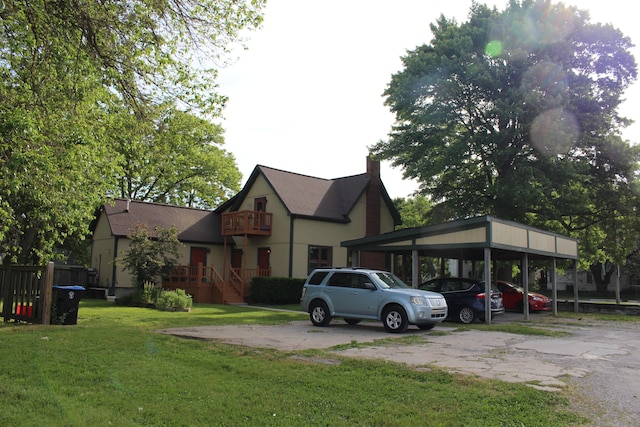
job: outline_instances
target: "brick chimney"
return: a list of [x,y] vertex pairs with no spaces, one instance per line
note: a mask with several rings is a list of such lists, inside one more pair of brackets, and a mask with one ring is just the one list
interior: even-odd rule
[[380,234],[380,218],[381,196],[380,162],[372,160],[370,156],[367,156],[367,169],[366,173],[369,175],[370,181],[366,193],[366,232],[365,236],[371,236]]
[[[380,161],[372,160],[370,156],[367,156],[367,168],[366,172],[369,176],[370,181],[366,191],[366,216],[365,237],[373,236],[381,234],[381,224],[382,184],[380,174]],[[386,257],[384,252],[361,252],[360,257],[360,266],[365,267],[386,270]]]

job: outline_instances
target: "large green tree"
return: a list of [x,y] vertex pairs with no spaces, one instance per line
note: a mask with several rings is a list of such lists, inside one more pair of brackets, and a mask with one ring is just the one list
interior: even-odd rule
[[108,134],[121,171],[118,177],[118,185],[114,192],[116,196],[128,199],[195,207],[213,208],[239,191],[241,178],[234,156],[223,149],[223,130],[221,126],[173,107],[158,108],[153,120],[140,121],[136,115],[128,111],[111,115]]
[[[14,0],[0,3],[0,162],[0,255],[5,262],[33,263],[52,259],[57,248],[84,238],[95,209],[109,192],[117,188],[123,165],[121,153],[113,149],[113,110],[117,109],[137,117],[129,125],[142,130],[120,129],[121,133],[151,134],[156,138],[170,135],[152,127],[159,124],[158,106],[172,104],[191,117],[175,112],[173,123],[199,120],[194,117],[212,119],[221,113],[225,99],[216,89],[216,68],[224,62],[229,45],[239,40],[241,30],[259,26],[264,0]],[[232,179],[221,186],[233,188]],[[216,189],[214,199],[222,193]],[[200,130],[207,126],[199,122]]]
[[639,156],[638,149],[620,138],[620,131],[628,121],[617,113],[624,91],[636,77],[636,62],[630,52],[631,41],[612,26],[592,23],[587,12],[552,1],[512,1],[502,12],[474,2],[467,22],[459,24],[442,16],[432,25],[433,41],[411,51],[403,58],[404,69],[393,76],[385,93],[386,103],[397,117],[389,138],[371,147],[374,154],[404,169],[406,176],[420,181],[420,191],[435,201],[434,216],[458,218],[487,214],[544,227],[581,238],[582,257],[591,262],[607,259],[623,260],[618,252],[623,240],[619,230],[636,230],[634,221],[639,204],[634,188]]

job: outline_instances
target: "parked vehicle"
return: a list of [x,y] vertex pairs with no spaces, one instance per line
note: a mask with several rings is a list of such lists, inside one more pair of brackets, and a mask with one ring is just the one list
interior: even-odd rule
[[[419,288],[425,290],[440,293],[445,297],[448,307],[449,318],[467,324],[473,323],[476,319],[485,320],[485,282],[480,280],[454,277],[447,277],[443,278],[435,278],[421,284]],[[502,314],[505,312],[503,304],[501,292],[492,285],[491,300],[491,316]]]
[[358,324],[362,319],[381,320],[386,330],[393,333],[403,333],[411,323],[425,330],[431,329],[446,318],[448,309],[445,298],[439,294],[411,288],[395,275],[389,272],[377,270],[354,268],[324,268],[314,270],[308,277],[304,284],[300,301],[302,310],[309,313],[311,322],[316,326],[327,326],[334,317],[341,317],[349,324]]
[[[514,310],[519,312],[523,312],[524,289],[512,283],[505,281],[496,281],[496,287],[502,292],[503,298],[503,303],[506,310]],[[529,310],[533,312],[540,311],[550,311],[552,308],[552,300],[548,297],[542,294],[533,292],[529,292]]]

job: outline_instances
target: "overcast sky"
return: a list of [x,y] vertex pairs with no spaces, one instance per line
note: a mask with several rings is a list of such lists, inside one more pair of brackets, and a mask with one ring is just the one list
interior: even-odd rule
[[[384,105],[383,93],[393,74],[403,69],[400,59],[409,50],[430,41],[432,37],[429,26],[442,14],[460,23],[466,21],[472,0],[268,0],[262,29],[249,34],[248,50],[237,52],[235,63],[222,70],[219,77],[220,92],[229,97],[222,124],[225,129],[226,149],[234,154],[245,182],[255,166],[259,164],[297,173],[328,179],[359,174],[366,171],[367,147],[387,137],[395,118]],[[575,0],[563,2],[590,11],[592,22],[611,23],[636,43],[640,43],[640,25],[627,0]],[[391,168],[387,162],[382,162],[382,180],[392,198],[409,196],[418,186],[413,182],[402,179],[402,170]],[[627,101],[621,110],[629,119],[638,120],[640,86],[636,83],[626,94]],[[623,134],[634,143],[640,142],[640,123],[636,123]],[[480,1],[503,10],[508,2],[504,1]],[[640,50],[636,47],[633,54],[640,62]]]

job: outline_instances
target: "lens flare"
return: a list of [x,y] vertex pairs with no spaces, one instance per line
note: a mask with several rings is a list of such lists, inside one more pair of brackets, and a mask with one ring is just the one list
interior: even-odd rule
[[485,53],[490,56],[494,58],[498,57],[501,55],[503,48],[502,42],[498,40],[493,40],[489,42],[485,48]]
[[536,118],[532,125],[530,133],[530,139],[533,146],[540,152],[549,155],[559,155],[568,153],[571,148],[575,146],[579,136],[579,128],[577,120],[573,114],[561,108],[554,108],[543,113]]

